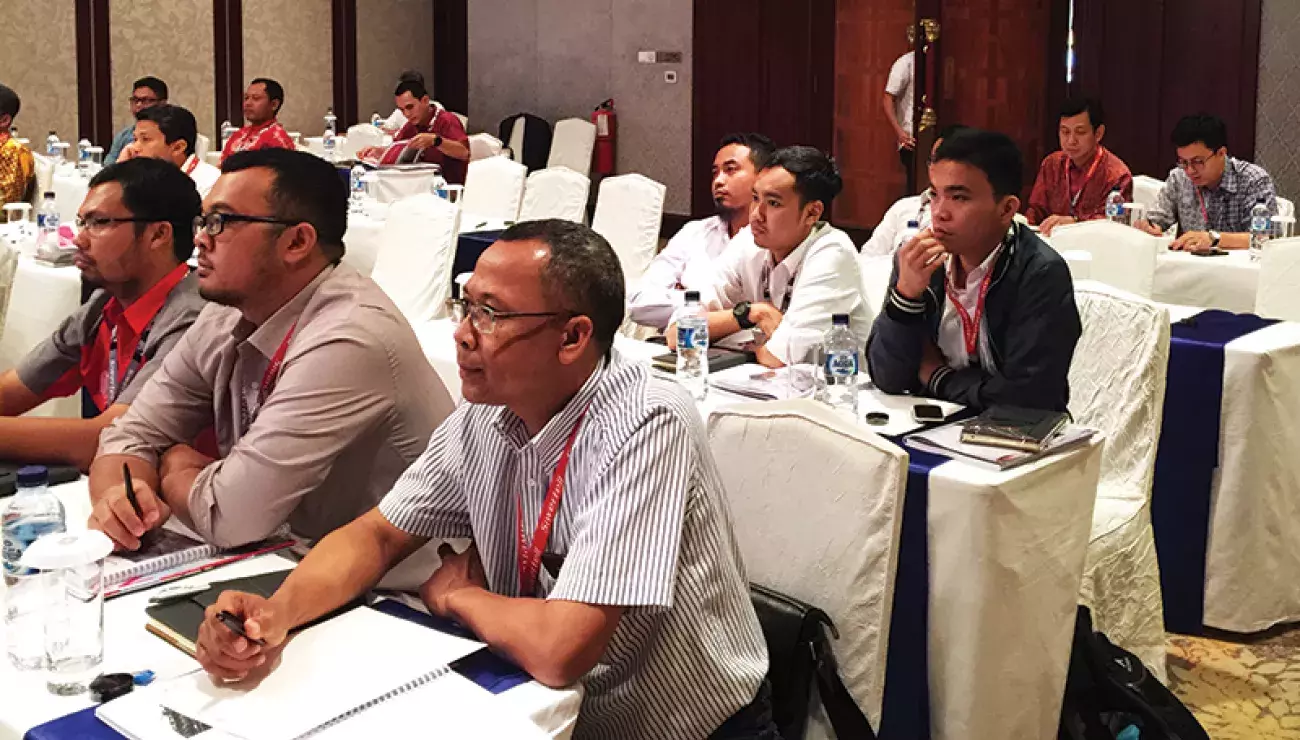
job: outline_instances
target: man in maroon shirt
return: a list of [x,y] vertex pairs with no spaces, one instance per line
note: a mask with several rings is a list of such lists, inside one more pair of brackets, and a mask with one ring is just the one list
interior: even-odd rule
[[423,84],[415,80],[403,80],[395,89],[396,105],[406,115],[407,123],[394,137],[394,143],[388,147],[371,147],[359,152],[359,157],[364,159],[379,158],[381,165],[419,161],[441,165],[444,179],[453,184],[464,184],[470,152],[467,135],[458,117],[431,101]]
[[1062,106],[1058,132],[1061,149],[1047,156],[1042,163],[1030,197],[1026,215],[1030,223],[1038,225],[1042,234],[1047,235],[1057,226],[1104,217],[1106,199],[1114,189],[1120,189],[1126,203],[1132,200],[1132,175],[1126,164],[1100,144],[1106,132],[1101,103],[1095,99],[1083,98],[1068,101]]

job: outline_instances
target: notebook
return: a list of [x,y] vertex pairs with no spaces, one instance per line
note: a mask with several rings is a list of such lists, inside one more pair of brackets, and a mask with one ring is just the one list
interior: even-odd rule
[[1049,455],[1073,449],[1084,444],[1096,434],[1096,430],[1078,425],[1068,425],[1038,451],[1015,450],[967,443],[962,440],[966,422],[956,422],[904,437],[905,445],[914,449],[950,457],[958,457],[975,463],[994,467],[999,470],[1006,470],[1020,466]]
[[258,555],[285,549],[295,544],[292,539],[282,535],[239,548],[225,549],[204,542],[174,519],[161,528],[146,534],[140,550],[117,552],[105,561],[105,597],[110,598],[148,588]]
[[1041,451],[1069,421],[1069,416],[1065,413],[1008,406],[993,406],[965,423],[961,439],[964,444],[989,446],[1031,452]]
[[185,596],[176,600],[148,607],[145,612],[150,618],[146,625],[147,630],[194,658],[195,653],[195,643],[206,608],[214,603],[223,591],[236,590],[270,598],[292,571],[281,570],[257,575],[211,583],[206,590]]
[[[363,737],[386,727],[419,727],[421,736],[444,736],[430,730],[444,721],[439,715],[459,716],[469,721],[488,720],[501,710],[483,696],[482,711],[467,715],[464,679],[454,674],[448,664],[483,647],[482,643],[432,630],[366,607],[358,607],[302,631],[289,639],[275,668],[254,686],[215,684],[202,670],[157,684],[155,699],[166,710],[225,734],[247,740],[302,740],[313,737]],[[127,736],[150,740],[154,737],[134,732],[157,720],[154,715],[137,719],[128,712],[101,711],[100,718]]]
[[[755,361],[753,353],[741,352],[718,348],[710,347],[707,352],[710,373],[716,372]],[[675,351],[652,357],[651,361],[654,369],[670,374],[675,374],[677,358]]]

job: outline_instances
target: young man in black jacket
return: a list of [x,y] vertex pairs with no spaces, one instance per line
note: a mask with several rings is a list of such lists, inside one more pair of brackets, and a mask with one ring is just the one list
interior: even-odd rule
[[1081,328],[1067,264],[1029,229],[1014,222],[1023,183],[1022,156],[1014,143],[1003,134],[969,129],[944,141],[929,172],[935,195],[932,201],[932,225],[899,249],[884,311],[876,319],[866,350],[872,381],[886,393],[912,393],[959,403],[981,410],[996,404],[1065,411],[1069,400],[1068,373]]

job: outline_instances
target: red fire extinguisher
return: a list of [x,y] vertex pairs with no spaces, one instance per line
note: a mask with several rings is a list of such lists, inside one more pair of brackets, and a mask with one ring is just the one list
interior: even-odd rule
[[594,151],[594,173],[598,175],[612,175],[615,170],[616,140],[617,130],[617,117],[613,99],[608,99],[599,105],[592,113],[592,122],[596,127],[596,139]]

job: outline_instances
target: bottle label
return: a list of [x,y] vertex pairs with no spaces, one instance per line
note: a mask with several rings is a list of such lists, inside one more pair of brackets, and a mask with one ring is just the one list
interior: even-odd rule
[[825,369],[828,378],[843,378],[856,376],[858,372],[858,358],[855,352],[841,351],[827,354]]
[[22,518],[14,518],[5,522],[3,529],[3,567],[5,575],[22,577],[35,574],[36,570],[20,567],[19,562],[26,549],[44,534],[63,531],[63,527],[59,521],[48,521],[24,522]]
[[684,350],[696,350],[703,349],[707,344],[707,330],[701,331],[695,327],[684,326],[679,324],[677,330],[677,346],[679,351]]

